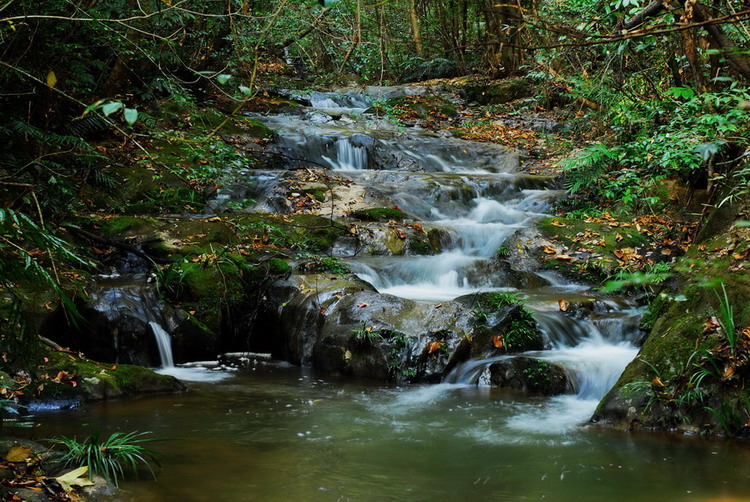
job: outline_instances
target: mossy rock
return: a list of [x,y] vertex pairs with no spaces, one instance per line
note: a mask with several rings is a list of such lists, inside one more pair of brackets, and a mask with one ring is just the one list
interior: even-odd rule
[[[543,260],[543,266],[573,277],[598,282],[606,279],[619,270],[618,260],[615,251],[641,248],[650,244],[649,238],[631,226],[612,227],[604,223],[586,221],[578,219],[557,217],[539,220],[535,225],[542,236],[552,242],[550,246],[561,254],[571,254],[574,259],[569,261],[555,259],[555,255],[542,253],[541,246],[537,253]],[[581,252],[583,248],[591,251]]]
[[139,366],[102,364],[68,353],[50,350],[46,355],[48,361],[39,364],[35,370],[38,375],[45,374],[53,377],[63,371],[68,373],[59,383],[49,380],[39,380],[43,385],[42,391],[31,399],[43,400],[78,399],[89,401],[120,397],[145,393],[185,391],[186,387],[178,380],[171,376],[158,374],[147,368]]
[[[750,368],[743,362],[750,352],[750,346],[740,337],[736,355],[731,355],[728,343],[720,330],[711,329],[711,318],[720,319],[720,284],[724,283],[733,311],[733,320],[738,333],[750,325],[750,277],[731,254],[743,255],[747,240],[744,228],[721,232],[700,246],[696,245],[672,267],[676,274],[652,303],[641,325],[652,328],[637,358],[629,364],[614,387],[602,400],[594,417],[596,421],[624,427],[675,428],[712,433],[749,434],[741,410],[744,406],[739,389],[745,388],[750,380]],[[708,359],[718,366],[719,375],[708,375],[697,384],[689,380]],[[702,400],[693,399],[686,391],[700,387]],[[709,407],[718,413],[709,412]]]
[[456,107],[448,100],[440,96],[402,96],[387,99],[385,109],[399,119],[439,119],[443,120],[455,118],[458,114]]
[[152,233],[158,228],[159,222],[153,218],[136,216],[117,216],[117,217],[101,220],[101,224],[100,233],[104,236],[110,238],[122,238],[137,235],[143,235]]
[[528,393],[550,396],[563,394],[572,392],[573,387],[563,367],[557,364],[551,363],[537,359],[526,357],[516,357],[492,363],[488,369],[489,375],[489,383],[493,386],[512,389]]
[[407,217],[405,213],[399,209],[382,207],[380,208],[376,208],[362,209],[351,212],[348,216],[361,221],[365,221],[380,222],[393,220],[396,221],[403,221]]
[[477,85],[469,85],[464,88],[467,98],[472,101],[475,101],[481,105],[497,104],[501,104],[518,99],[531,96],[532,89],[529,81],[523,78],[513,78],[497,81],[492,81]]

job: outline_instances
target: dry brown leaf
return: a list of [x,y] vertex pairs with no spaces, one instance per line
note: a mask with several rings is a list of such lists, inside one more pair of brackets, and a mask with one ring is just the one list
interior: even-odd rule
[[569,306],[570,305],[568,301],[564,299],[559,299],[558,301],[559,309],[564,312],[565,312],[568,310]]
[[30,456],[32,451],[32,447],[28,446],[15,445],[10,448],[7,454],[5,460],[9,462],[23,462],[27,460]]

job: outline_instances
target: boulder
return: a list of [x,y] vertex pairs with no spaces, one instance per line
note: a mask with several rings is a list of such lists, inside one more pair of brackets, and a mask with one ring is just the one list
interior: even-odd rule
[[528,393],[550,396],[573,392],[573,387],[563,367],[559,365],[530,357],[519,356],[495,362],[490,365],[480,377],[480,381],[488,382],[492,386],[512,389]]

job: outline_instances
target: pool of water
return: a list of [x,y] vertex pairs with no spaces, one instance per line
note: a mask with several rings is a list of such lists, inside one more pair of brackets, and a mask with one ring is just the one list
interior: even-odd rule
[[643,500],[688,501],[750,500],[750,450],[744,444],[651,434],[634,434],[580,425],[596,403],[573,397],[536,398],[484,387],[448,384],[421,386],[389,387],[319,375],[305,369],[274,363],[215,382],[193,383],[189,393],[96,404],[72,411],[47,413],[36,416],[42,425],[34,431],[36,437],[81,434],[83,423],[108,432],[139,430],[153,431],[155,437],[176,439],[153,446],[163,454],[157,480],[144,479],[124,483],[122,500],[143,502],[226,501],[463,501],[467,500],[625,501]]

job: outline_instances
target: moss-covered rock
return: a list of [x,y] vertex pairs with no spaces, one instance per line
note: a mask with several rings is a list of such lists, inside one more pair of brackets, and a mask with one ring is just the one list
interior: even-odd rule
[[380,222],[393,220],[396,221],[403,221],[407,217],[405,213],[399,209],[395,208],[379,207],[381,208],[370,208],[353,211],[349,214],[350,217],[361,221],[367,221]]
[[537,359],[520,356],[492,363],[487,370],[489,383],[493,386],[512,389],[524,392],[549,396],[563,394],[572,392],[573,387],[562,366]]
[[455,105],[448,100],[440,96],[401,96],[388,99],[382,108],[389,114],[401,121],[426,120],[446,120],[454,118],[459,114]]
[[[731,225],[722,225],[720,230],[707,240],[694,246],[672,267],[676,273],[653,302],[642,324],[651,330],[637,358],[627,367],[615,386],[603,399],[594,417],[594,421],[626,428],[641,428],[680,429],[734,435],[746,435],[750,432],[745,425],[750,417],[745,389],[750,377],[750,340],[739,335],[733,348],[719,323],[728,326],[726,315],[722,314],[721,305],[732,305],[734,330],[738,335],[750,325],[750,276],[744,271],[748,253],[746,246],[750,233],[747,229]],[[723,295],[721,284],[727,289],[727,301]]]
[[139,366],[104,364],[83,358],[76,354],[56,351],[48,351],[44,360],[40,360],[35,369],[37,381],[37,393],[26,397],[35,400],[79,400],[90,401],[114,398],[145,393],[185,391],[186,387],[178,380],[171,376],[158,374],[147,368]]
[[512,78],[498,81],[491,81],[476,85],[469,85],[464,88],[467,98],[482,105],[496,104],[500,104],[522,98],[531,96],[531,86],[528,80],[521,78]]

